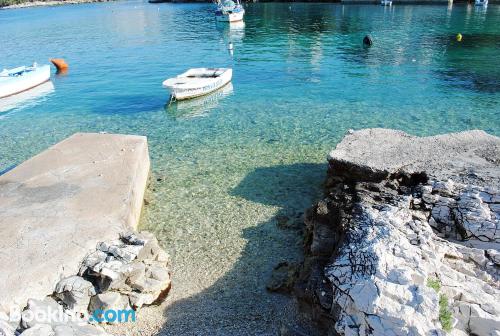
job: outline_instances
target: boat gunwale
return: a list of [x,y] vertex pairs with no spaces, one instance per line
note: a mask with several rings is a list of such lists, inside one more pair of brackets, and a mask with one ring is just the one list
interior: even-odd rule
[[[37,74],[39,75],[42,72],[48,71],[48,77],[40,81],[35,82],[32,86],[31,84],[27,87],[21,89],[21,90],[5,95],[0,95],[0,99],[1,99],[13,96],[32,89],[49,81],[50,81],[50,65],[45,64],[40,66],[34,67],[26,67],[32,69],[29,71],[30,75]],[[8,76],[2,77],[8,79],[0,82],[0,87],[6,85],[10,83],[23,78],[22,74],[21,76]],[[41,71],[37,73],[37,69]],[[24,77],[25,80],[28,77]],[[20,66],[16,68],[21,68]]]

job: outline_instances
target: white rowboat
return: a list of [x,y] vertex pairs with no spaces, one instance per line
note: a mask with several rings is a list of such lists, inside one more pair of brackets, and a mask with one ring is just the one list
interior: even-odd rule
[[51,94],[55,89],[54,85],[50,80],[29,90],[13,95],[0,99],[0,120],[5,114],[3,113],[20,107],[34,106],[44,101],[47,95]]
[[35,64],[29,67],[23,66],[12,69],[6,69],[0,72],[0,98],[7,97],[30,89],[39,85],[49,80],[50,78],[50,66],[46,65],[38,66]]
[[381,0],[381,5],[384,6],[392,6],[392,0]]
[[171,93],[172,97],[177,100],[182,100],[202,96],[212,92],[222,87],[231,81],[232,77],[232,69],[226,68],[193,68],[173,78],[168,79],[163,82],[163,87],[167,88]]

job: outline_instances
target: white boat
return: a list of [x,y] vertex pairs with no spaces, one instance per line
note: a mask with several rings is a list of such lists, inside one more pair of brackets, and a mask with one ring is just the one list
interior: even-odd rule
[[239,2],[239,0],[235,3],[235,2],[231,0],[227,0],[222,3],[218,0],[217,1],[218,8],[215,13],[216,20],[220,22],[235,22],[242,21],[245,13],[243,6]]
[[176,100],[182,100],[202,96],[212,92],[222,87],[231,81],[232,77],[232,69],[226,68],[193,68],[173,78],[168,79],[163,82],[163,87],[164,87],[170,90],[172,98]]
[[12,69],[5,69],[0,72],[0,98],[7,97],[30,89],[39,85],[49,80],[50,78],[50,66],[46,65],[38,66],[36,63],[31,66],[23,66]]
[[52,93],[55,89],[53,84],[50,80],[46,82],[39,85],[32,89],[13,95],[0,99],[0,120],[6,115],[4,113],[15,109],[21,107],[25,108],[26,107],[36,106],[45,100],[48,95]]
[[384,6],[392,6],[392,0],[381,0],[381,5]]
[[475,6],[479,6],[486,7],[488,4],[488,0],[475,0]]

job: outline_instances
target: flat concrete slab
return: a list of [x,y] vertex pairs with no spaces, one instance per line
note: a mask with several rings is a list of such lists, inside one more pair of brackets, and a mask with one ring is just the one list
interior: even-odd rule
[[118,238],[119,234],[138,225],[150,166],[147,139],[141,136],[106,134],[77,133],[13,169],[0,177],[0,311],[8,311],[11,306],[24,306],[29,298],[41,299],[52,292],[59,279],[78,273],[80,263],[88,252],[94,249],[99,241]]
[[427,137],[419,137],[410,135],[403,132],[389,129],[372,128],[349,132],[329,155],[330,166],[335,169],[344,171],[345,176],[352,175],[361,179],[371,176],[375,178],[384,178],[388,175],[399,171],[414,172],[425,172],[433,178],[445,181],[449,178],[458,182],[483,186],[500,187],[500,138],[479,130],[468,131]]

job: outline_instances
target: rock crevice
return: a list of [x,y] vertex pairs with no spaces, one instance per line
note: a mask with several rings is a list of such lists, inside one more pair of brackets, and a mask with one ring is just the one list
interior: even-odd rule
[[[425,138],[414,137],[393,130],[373,129],[349,133],[329,156],[329,168],[324,198],[306,212],[305,259],[294,289],[299,300],[327,335],[440,335],[448,332],[454,335],[500,335],[500,266],[498,262],[500,217],[498,184],[500,139],[479,131]],[[385,164],[384,157],[392,155]]]

